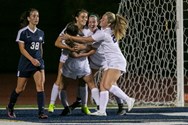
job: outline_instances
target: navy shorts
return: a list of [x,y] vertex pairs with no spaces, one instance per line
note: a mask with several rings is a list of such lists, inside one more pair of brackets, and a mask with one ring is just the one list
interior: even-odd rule
[[17,77],[20,77],[29,78],[36,72],[41,70],[34,70],[32,71],[18,71],[17,73]]

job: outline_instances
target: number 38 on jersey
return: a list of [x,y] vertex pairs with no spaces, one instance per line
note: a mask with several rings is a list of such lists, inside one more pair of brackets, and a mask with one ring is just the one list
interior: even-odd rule
[[39,50],[40,43],[38,42],[32,42],[30,48],[30,49],[35,50]]

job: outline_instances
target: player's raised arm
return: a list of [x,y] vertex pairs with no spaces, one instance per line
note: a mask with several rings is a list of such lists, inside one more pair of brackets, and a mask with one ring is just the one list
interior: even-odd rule
[[76,36],[72,36],[68,34],[62,34],[60,37],[64,40],[69,40],[81,43],[90,43],[94,42],[94,40],[91,36],[87,37]]

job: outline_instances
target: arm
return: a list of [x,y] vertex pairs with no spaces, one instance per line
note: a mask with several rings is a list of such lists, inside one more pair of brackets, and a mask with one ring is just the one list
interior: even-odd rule
[[87,37],[76,36],[72,36],[67,34],[64,34],[60,36],[63,40],[69,40],[81,43],[90,43],[94,42],[94,40],[91,36]]
[[91,49],[92,48],[88,47],[89,46],[85,44],[77,43],[75,41],[74,46],[74,50],[78,52],[83,50],[87,51]]
[[41,50],[41,57],[43,57],[43,48],[42,43],[40,48]]
[[79,54],[74,52],[73,54],[72,52],[72,56],[76,58],[89,56],[93,55],[96,51],[96,49],[93,49],[89,51],[84,53],[79,53]]
[[19,42],[19,47],[21,54],[25,56],[28,60],[30,60],[33,65],[36,66],[40,66],[40,62],[36,59],[31,56],[25,49],[25,44],[23,42]]
[[55,44],[55,46],[61,49],[66,49],[72,51],[74,51],[74,49],[62,43],[62,39],[63,40],[61,36],[60,36],[56,39]]

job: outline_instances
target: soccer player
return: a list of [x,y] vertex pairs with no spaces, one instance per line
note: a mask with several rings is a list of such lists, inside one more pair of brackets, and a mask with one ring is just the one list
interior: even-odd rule
[[[72,56],[76,53],[81,53],[81,51],[78,52],[68,52],[69,55],[68,58],[64,64],[63,73],[63,80],[64,86],[62,91],[63,95],[62,97],[63,101],[63,105],[66,105],[64,111],[63,109],[62,115],[65,115],[65,111],[70,111],[68,101],[67,103],[66,96],[66,89],[69,83],[70,85],[71,83],[71,81],[76,79],[83,80],[85,84],[86,82],[91,90],[91,93],[93,98],[98,105],[99,105],[99,91],[97,87],[95,85],[94,80],[91,74],[91,70],[89,64],[88,58],[87,57],[83,57],[75,58]],[[76,26],[78,30],[78,26],[73,23],[70,23],[67,27],[65,31],[67,33],[76,36]],[[75,43],[71,42],[73,41],[67,41],[67,40],[64,42],[73,48]],[[86,104],[82,106],[84,107],[87,106]]]
[[[71,105],[65,109],[62,113],[62,115],[65,115],[70,113],[69,107],[72,110],[76,108],[76,107],[80,107],[81,104],[82,106],[82,112],[86,113],[84,114],[89,114],[90,112],[87,106],[88,92],[87,86],[82,80],[79,82],[78,95],[77,100]],[[74,21],[77,26],[78,26],[79,30],[79,32],[82,32],[87,21],[88,17],[88,13],[87,11],[83,9],[78,9],[74,16]],[[63,49],[60,59],[61,66],[59,68],[61,74],[62,74],[62,68],[65,62],[68,57],[67,51],[63,51],[65,50],[74,51],[74,49],[69,46],[63,43],[62,45],[62,41],[59,36],[55,42],[55,46],[59,48]],[[58,89],[57,85],[56,87],[57,83],[55,88],[54,86],[52,90],[53,95],[51,95],[51,101],[48,110],[49,111],[53,112],[54,110],[54,104],[58,94]],[[66,29],[66,26],[65,28],[60,34],[60,35],[63,34]],[[60,79],[62,79],[62,75],[60,75],[59,74]],[[64,91],[60,93],[63,95]],[[77,81],[73,81],[71,82],[75,82]],[[63,106],[66,107],[65,105]],[[64,101],[63,99],[62,101]],[[66,103],[62,103],[64,104]]]
[[44,113],[45,111],[44,107],[45,105],[44,101],[45,95],[44,91],[45,73],[44,69],[45,69],[43,58],[43,54],[42,45],[44,42],[44,32],[36,27],[39,22],[39,13],[37,9],[32,8],[27,11],[23,13],[20,19],[21,23],[21,28],[18,32],[16,40],[17,44],[18,43],[21,54],[21,55],[18,66],[17,77],[17,85],[15,89],[11,94],[9,103],[7,107],[8,115],[11,118],[16,118],[16,116],[14,112],[14,107],[16,103],[17,99],[21,92],[23,92],[26,86],[28,80],[32,75],[33,77],[35,82],[37,93],[38,113],[38,118],[43,119],[45,119],[49,117]]
[[101,48],[101,50],[99,54],[98,55],[101,59],[103,55],[103,57],[107,62],[107,67],[104,69],[100,83],[100,102],[99,109],[97,112],[91,113],[91,115],[106,116],[106,109],[109,97],[109,92],[113,93],[116,96],[122,99],[126,102],[127,102],[128,107],[128,111],[130,111],[133,107],[135,100],[134,98],[131,98],[127,95],[118,87],[116,83],[122,73],[126,71],[126,60],[121,51],[118,45],[119,44],[113,44],[117,42],[125,36],[127,27],[127,23],[126,19],[119,15],[111,12],[106,12],[102,17],[100,21],[100,25],[102,29],[102,31],[98,30],[92,35],[89,37],[69,36],[71,35],[66,34],[62,35],[62,39],[76,41],[82,43],[87,43],[100,44]]
[[[93,44],[92,49],[92,50],[85,53],[80,53],[76,55],[77,59],[78,57],[89,56],[90,66],[90,67],[92,71],[93,76],[95,76],[95,75],[99,70],[100,69],[106,69],[104,68],[108,65],[107,64],[105,60],[105,58],[98,58],[102,56],[97,56],[100,54],[100,50],[102,49],[100,45],[101,44]],[[88,32],[87,36],[90,36],[98,30],[99,30],[98,28],[99,20],[99,16],[97,14],[93,13],[92,12],[89,16],[88,23]],[[123,100],[115,96],[116,102],[117,100],[118,108],[117,114],[119,115],[123,115],[126,114],[126,110],[123,107]],[[77,50],[84,49],[79,46],[81,44],[76,44],[74,48]],[[113,43],[116,44],[118,43]]]

